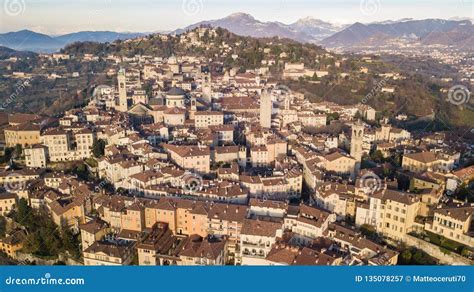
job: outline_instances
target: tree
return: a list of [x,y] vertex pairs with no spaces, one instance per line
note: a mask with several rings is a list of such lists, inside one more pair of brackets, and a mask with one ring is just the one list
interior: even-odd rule
[[67,228],[62,228],[61,233],[63,249],[65,251],[75,258],[77,259],[80,258],[81,254],[80,245],[79,234],[74,234],[71,229]]
[[384,158],[383,153],[379,150],[375,150],[377,151],[372,152],[370,156],[370,158],[374,161],[378,163],[380,163],[384,162]]
[[0,156],[0,163],[5,163],[9,162],[11,158],[14,151],[14,148],[8,147],[4,149],[4,155],[2,156]]
[[410,250],[406,249],[408,250],[404,250],[400,255],[400,261],[402,261],[404,263],[410,263],[412,258],[412,254],[411,254]]
[[22,153],[22,146],[19,144],[18,143],[15,147],[15,158],[17,158],[21,157]]
[[398,265],[435,265],[437,261],[432,258],[432,257],[422,250],[421,250],[414,247],[403,249],[399,257]]
[[106,142],[102,139],[95,140],[92,146],[93,155],[97,158],[99,158],[103,156],[105,151]]
[[329,125],[331,121],[335,120],[339,120],[339,114],[336,112],[332,113],[329,113],[327,116],[327,124]]
[[25,227],[28,235],[23,248],[26,252],[41,256],[57,256],[64,246],[63,239],[56,225],[45,211],[42,212],[31,208],[28,204],[26,200],[22,198],[19,201],[17,210],[13,213],[13,218],[16,222]]
[[85,180],[89,180],[90,179],[90,175],[87,166],[83,163],[81,163],[72,168],[72,173],[73,173],[77,175],[80,178]]
[[13,216],[13,219],[18,223],[24,226],[28,226],[32,224],[34,222],[32,208],[29,206],[27,201],[23,198],[21,198],[18,202],[18,206],[16,211]]

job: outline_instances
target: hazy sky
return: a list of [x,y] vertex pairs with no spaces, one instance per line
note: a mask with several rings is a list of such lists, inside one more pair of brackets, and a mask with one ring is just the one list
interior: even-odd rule
[[249,13],[259,20],[266,21],[279,21],[285,23],[291,23],[300,18],[308,16],[328,21],[343,23],[380,21],[389,19],[412,18],[418,19],[431,18],[474,17],[473,0],[340,0],[201,0],[17,0],[1,0],[0,28],[1,32],[29,29],[43,33],[58,34],[84,30],[101,30],[147,32],[174,30],[202,20],[217,19],[235,12],[244,12]]

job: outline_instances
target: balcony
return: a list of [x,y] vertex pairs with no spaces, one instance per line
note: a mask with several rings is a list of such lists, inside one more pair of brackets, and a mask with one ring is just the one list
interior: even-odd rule
[[248,246],[257,247],[264,248],[266,247],[264,243],[256,243],[244,241],[242,242],[242,246]]

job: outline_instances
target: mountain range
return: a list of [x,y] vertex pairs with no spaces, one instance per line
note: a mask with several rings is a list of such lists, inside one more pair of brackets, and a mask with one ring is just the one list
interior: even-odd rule
[[143,35],[142,33],[121,33],[109,31],[84,31],[57,36],[51,36],[31,31],[32,30],[22,30],[20,31],[0,34],[0,46],[8,47],[15,50],[39,52],[55,52],[67,45],[74,42],[92,41],[99,42],[112,42],[119,39],[123,39],[123,40],[137,37]]
[[356,23],[329,37],[322,40],[320,44],[326,47],[339,47],[356,49],[358,47],[373,47],[382,46],[402,40],[416,42],[423,45],[432,45],[436,44],[454,46],[460,48],[472,48],[474,45],[474,27],[470,20],[453,20],[431,19],[423,20],[403,20],[396,22],[391,21],[387,22],[366,24]]
[[0,60],[9,59],[7,58],[14,57],[31,57],[35,55],[35,53],[27,51],[17,51],[6,47],[0,46]]
[[[314,43],[329,48],[342,48],[348,50],[356,50],[361,47],[373,47],[382,46],[392,43],[396,43],[400,40],[426,45],[437,44],[455,46],[459,48],[471,49],[474,45],[474,27],[471,20],[459,19],[446,20],[440,19],[430,19],[418,20],[408,19],[394,20],[365,24],[357,22],[351,25],[338,25],[310,17],[302,18],[291,24],[286,24],[279,22],[262,22],[245,13],[235,13],[221,19],[202,21],[172,32],[178,34],[200,26],[206,26],[221,27],[239,35],[255,37],[272,37],[276,36],[290,39],[305,43]],[[109,31],[84,31],[58,36],[51,36],[27,30],[0,34],[0,46],[11,48],[16,50],[40,52],[54,52],[73,42],[82,41],[110,42],[120,39],[124,40],[144,35],[146,33],[120,33]]]
[[339,31],[345,27],[344,25],[337,25],[317,19],[309,17],[303,18],[291,24],[286,24],[279,22],[264,22],[257,20],[251,15],[244,13],[235,13],[223,18],[215,20],[204,21],[188,26],[183,29],[179,29],[173,32],[178,34],[190,29],[205,25],[208,26],[221,27],[239,35],[255,37],[272,37],[277,36],[292,39],[301,42],[310,42],[315,43]]

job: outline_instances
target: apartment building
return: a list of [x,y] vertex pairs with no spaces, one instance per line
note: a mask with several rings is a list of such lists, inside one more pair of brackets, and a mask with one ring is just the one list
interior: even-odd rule
[[138,263],[141,266],[148,266],[165,265],[164,261],[158,256],[160,255],[165,256],[168,261],[173,257],[173,261],[178,261],[177,250],[181,245],[185,238],[178,238],[174,236],[172,231],[168,227],[167,223],[157,222],[152,227],[150,232],[142,239],[137,243]]
[[5,216],[11,212],[15,208],[17,201],[17,195],[12,193],[4,192],[0,194],[0,214],[1,216]]
[[334,153],[326,155],[324,158],[322,166],[326,171],[333,172],[337,174],[345,174],[353,176],[355,173],[355,168],[357,162],[355,158],[345,155],[344,155],[339,152],[334,152]]
[[14,230],[8,234],[3,238],[0,238],[0,251],[7,255],[9,257],[13,259],[17,259],[17,253],[23,248],[25,240],[27,235],[25,231],[20,229],[21,230]]
[[180,199],[162,198],[158,201],[153,201],[147,204],[145,208],[145,227],[150,228],[157,222],[162,222],[168,224],[168,228],[175,234],[180,235],[188,235],[195,234],[203,236],[207,236],[208,224],[208,207],[205,202]]
[[425,223],[425,230],[429,231],[455,241],[459,242],[468,246],[472,246],[474,243],[474,238],[472,234],[472,227],[474,207],[469,205],[467,206],[449,206],[435,209],[432,222]]
[[191,235],[186,240],[179,253],[180,260],[179,265],[192,266],[208,266],[225,265],[227,261],[226,254],[226,238],[218,238],[210,236],[204,238],[198,235]]
[[256,219],[245,219],[242,226],[240,241],[240,256],[242,265],[261,265],[265,264],[265,259],[272,248],[272,246],[276,241],[277,237],[281,237],[283,233],[283,229],[282,222],[275,222]]
[[427,151],[422,152],[405,154],[402,161],[402,167],[413,172],[436,171],[444,172],[448,172],[452,170],[454,166],[457,161],[456,157],[449,157]]
[[328,227],[330,223],[336,221],[336,215],[328,211],[303,204],[301,204],[298,211],[296,216],[286,216],[284,219],[284,226],[286,230],[292,231],[295,235],[297,239],[298,243],[304,244],[309,242],[318,237],[321,237],[325,231]]
[[83,224],[85,221],[85,217],[84,202],[79,198],[60,198],[47,203],[47,207],[50,211],[51,215],[53,221],[56,225],[77,230],[79,229],[79,225]]
[[197,111],[199,112],[195,112],[194,117],[195,121],[195,127],[198,128],[208,128],[211,126],[216,126],[223,125],[224,123],[224,113],[219,111]]
[[88,222],[79,226],[81,234],[81,242],[82,250],[85,250],[95,242],[101,240],[111,231],[109,227],[108,223],[99,218],[96,218]]
[[250,149],[250,160],[252,167],[265,167],[270,165],[269,154],[268,148],[266,146],[262,145],[263,146],[252,146]]
[[39,125],[31,124],[33,123],[24,123],[22,124],[10,126],[4,130],[5,138],[5,143],[6,147],[13,147],[17,145],[21,145],[23,147],[40,143],[41,139],[40,138],[41,129]]
[[166,144],[163,148],[169,153],[171,160],[175,162],[179,166],[185,169],[189,170],[193,170],[202,173],[210,173],[210,151],[209,147],[205,146],[180,146],[176,145]]
[[34,144],[23,149],[23,153],[25,157],[25,160],[26,166],[33,168],[45,168],[47,164],[49,155],[47,147],[43,145],[39,144]]
[[48,147],[48,151],[50,159],[53,162],[62,161],[66,161],[70,159],[70,153],[69,153],[71,146],[72,141],[71,133],[63,129],[56,128],[54,129],[50,129],[44,132],[41,136],[41,143],[47,147]]
[[76,131],[71,131],[60,128],[55,128],[53,129],[49,129],[41,134],[41,144],[47,147],[47,153],[49,158],[52,162],[63,161],[81,160],[92,156],[92,147],[95,140],[95,134],[90,129],[82,128]]
[[405,193],[387,189],[384,192],[382,200],[383,202],[383,211],[378,216],[383,216],[378,225],[376,230],[388,237],[397,240],[403,240],[406,233],[413,231],[413,227],[415,223],[415,219],[420,209],[420,198],[413,194]]
[[131,242],[119,242],[115,243],[107,242],[95,242],[83,251],[84,265],[89,266],[100,266],[104,265],[111,266],[121,266],[130,265],[133,259],[135,253],[134,248],[134,244]]

